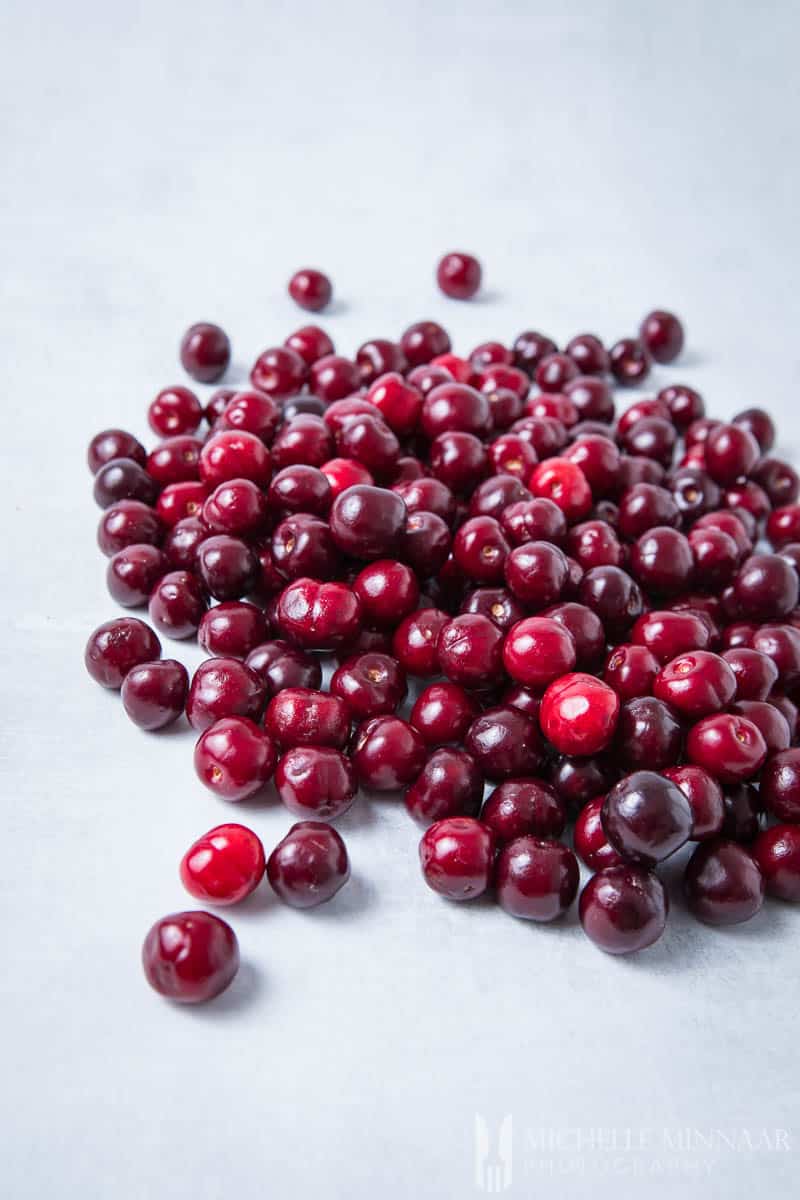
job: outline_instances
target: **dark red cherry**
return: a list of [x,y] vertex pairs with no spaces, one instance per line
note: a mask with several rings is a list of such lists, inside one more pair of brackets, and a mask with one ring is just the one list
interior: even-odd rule
[[453,817],[435,822],[423,835],[419,846],[420,861],[424,879],[430,888],[449,899],[460,901],[473,899],[484,893],[489,886],[493,871],[496,845],[493,833],[478,820],[470,817]]
[[191,326],[183,336],[180,346],[180,357],[183,367],[192,378],[203,383],[214,382],[223,375],[230,361],[231,349],[229,338],[221,327],[209,322],[199,322]]
[[626,864],[603,869],[593,876],[581,893],[579,904],[579,915],[585,933],[600,949],[612,954],[625,954],[645,949],[658,940],[665,928],[668,909],[668,900],[663,884],[656,876],[639,867]]
[[293,814],[304,817],[332,820],[346,812],[354,801],[357,791],[355,774],[349,758],[339,750],[331,746],[311,745],[298,745],[289,749],[278,762],[275,775],[275,784],[281,801]]
[[156,922],[146,936],[142,950],[142,964],[147,981],[159,994],[179,1003],[192,1004],[206,1002],[223,992],[233,981],[239,967],[239,949],[235,934],[226,922],[208,912],[177,912]]
[[624,778],[612,788],[605,800],[602,810],[602,824],[609,841],[625,860],[650,869],[664,860],[685,844],[692,834],[693,818],[689,802],[683,791],[669,779],[651,770],[640,770]]
[[267,861],[267,875],[270,885],[282,901],[294,908],[303,909],[314,907],[331,899],[348,880],[350,873],[349,861],[345,845],[339,834],[326,822],[302,821],[292,826],[287,834],[272,852]]
[[461,749],[446,747],[434,751],[423,767],[417,778],[406,791],[404,801],[408,812],[418,822],[425,824],[455,816],[477,816],[483,795],[484,781],[480,769],[470,754]]
[[699,920],[712,925],[731,925],[748,920],[762,908],[765,888],[764,879],[754,859],[743,846],[731,841],[716,840],[698,845],[688,865],[685,876],[685,891],[689,909]]
[[333,290],[329,278],[322,272],[313,268],[305,268],[296,272],[289,281],[288,290],[291,297],[298,306],[309,311],[317,312],[326,307],[331,301]]

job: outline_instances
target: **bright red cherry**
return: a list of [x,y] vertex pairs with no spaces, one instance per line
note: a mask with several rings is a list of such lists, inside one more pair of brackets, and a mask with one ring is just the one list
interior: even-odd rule
[[196,840],[183,857],[180,866],[180,877],[187,891],[195,898],[207,903],[230,905],[240,902],[254,891],[263,877],[265,869],[265,856],[262,843],[253,831],[241,824],[224,824],[215,827]]
[[620,709],[619,697],[608,685],[590,675],[579,673],[566,674],[549,685],[543,697],[540,715],[540,723],[545,736],[563,754],[583,757],[597,754],[610,744],[615,731]]
[[503,648],[503,659],[506,670],[513,679],[535,690],[542,690],[555,679],[572,671],[576,663],[576,652],[575,643],[569,632],[558,622],[546,617],[531,617],[523,620],[514,625],[506,638]]

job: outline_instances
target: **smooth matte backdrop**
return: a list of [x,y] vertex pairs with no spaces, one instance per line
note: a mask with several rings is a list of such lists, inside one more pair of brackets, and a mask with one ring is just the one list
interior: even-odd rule
[[[461,907],[439,900],[419,879],[416,830],[395,798],[359,804],[338,824],[350,848],[354,879],[332,905],[305,915],[281,907],[263,890],[231,917],[240,938],[244,967],[227,996],[196,1012],[171,1008],[145,986],[138,959],[142,938],[154,918],[190,905],[176,867],[190,840],[221,820],[244,819],[272,846],[291,822],[275,802],[227,809],[194,780],[188,727],[148,737],[83,673],[82,650],[91,628],[119,612],[106,593],[84,446],[97,429],[118,424],[146,437],[145,407],[160,386],[184,381],[176,356],[180,332],[195,319],[219,320],[234,340],[233,383],[243,383],[256,354],[308,320],[286,297],[286,279],[299,265],[322,265],[335,281],[336,303],[321,321],[345,354],[371,336],[397,336],[411,320],[432,316],[449,327],[457,351],[534,326],[560,340],[589,329],[609,340],[631,333],[650,306],[673,307],[686,320],[688,347],[680,364],[654,372],[647,391],[680,380],[699,388],[719,416],[759,403],[777,415],[785,454],[798,454],[798,9],[796,4],[507,2],[101,3],[39,4],[6,4],[0,19],[2,432],[1,751],[3,805],[0,1156],[8,1200],[349,1196],[463,1200],[491,1177],[513,1196],[613,1197],[792,1195],[799,1165],[797,1005],[799,914],[772,902],[747,927],[721,932],[696,926],[680,908],[678,862],[665,870],[676,900],[663,942],[633,961],[608,959],[584,939],[574,912],[558,927],[533,928],[484,903]],[[436,257],[454,247],[480,255],[486,284],[474,304],[447,302],[432,283]],[[195,665],[197,648],[166,644],[163,649]]]

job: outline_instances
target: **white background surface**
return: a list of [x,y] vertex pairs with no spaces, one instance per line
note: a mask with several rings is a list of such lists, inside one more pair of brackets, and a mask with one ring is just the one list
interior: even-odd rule
[[[176,343],[191,320],[216,319],[233,335],[238,382],[256,354],[304,321],[283,289],[293,268],[319,263],[332,273],[339,299],[324,323],[344,352],[426,315],[446,322],[457,350],[534,325],[562,340],[587,327],[610,339],[631,332],[649,306],[672,306],[685,317],[690,346],[677,372],[659,370],[658,385],[680,378],[700,388],[717,415],[764,403],[781,419],[784,451],[798,450],[797,5],[578,3],[205,3],[60,4],[6,5],[0,47],[3,104],[2,273],[3,403],[2,774],[5,826],[2,866],[2,1193],[14,1200],[56,1196],[214,1200],[221,1196],[469,1197],[473,1192],[473,1116],[514,1116],[514,1195],[628,1196],[793,1194],[798,1172],[798,914],[771,902],[749,926],[721,933],[693,926],[677,904],[662,944],[632,962],[607,959],[584,939],[573,915],[558,928],[530,928],[486,904],[464,909],[438,900],[418,879],[415,830],[393,800],[356,808],[342,821],[355,879],[327,909],[302,916],[259,896],[232,915],[246,964],[230,993],[202,1011],[175,1010],[145,987],[138,947],[152,919],[187,905],[176,864],[191,839],[220,820],[243,817],[272,845],[290,823],[277,807],[224,810],[193,778],[189,730],[146,737],[82,671],[85,636],[116,609],[106,596],[84,445],[98,428],[117,424],[145,435],[145,406],[159,387],[180,380]],[[477,251],[485,265],[485,295],[469,306],[445,301],[431,282],[435,257],[452,246]],[[680,1150],[685,1129],[735,1138],[739,1149]],[[741,1133],[786,1130],[790,1149],[745,1151]],[[544,1129],[557,1148],[535,1151]]]

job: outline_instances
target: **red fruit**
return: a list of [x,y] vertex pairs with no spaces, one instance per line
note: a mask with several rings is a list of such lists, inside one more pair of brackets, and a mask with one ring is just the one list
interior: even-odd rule
[[178,913],[162,918],[149,931],[142,947],[142,964],[148,982],[160,994],[179,1003],[201,1003],[214,998],[229,986],[236,974],[239,964],[239,950],[236,936],[228,924],[214,915],[200,911]]
[[576,662],[576,650],[574,640],[568,631],[556,621],[545,617],[531,617],[518,622],[509,632],[503,645],[503,659],[506,670],[513,679],[535,690],[543,689],[555,679],[573,670]]
[[579,466],[565,458],[550,458],[536,465],[527,484],[534,496],[550,499],[561,509],[569,523],[574,523],[587,517],[592,507],[592,494],[590,486]]
[[315,312],[320,311],[330,303],[333,289],[329,278],[321,271],[311,268],[306,268],[296,272],[289,281],[288,290],[291,297],[301,308]]
[[312,745],[300,745],[292,748],[281,758],[276,769],[275,782],[280,799],[291,812],[302,817],[318,817],[325,820],[334,819],[348,810],[356,797],[357,787],[355,774],[350,760],[338,750],[330,746]]
[[327,823],[314,821],[301,821],[292,826],[288,833],[273,851],[267,862],[267,875],[271,886],[282,901],[294,908],[303,909],[314,907],[331,899],[349,879],[350,871],[347,849],[340,835]]
[[566,675],[550,684],[544,695],[540,712],[540,723],[545,736],[561,753],[583,757],[596,754],[607,747],[613,738],[620,710],[620,699],[611,687],[592,676],[580,673]]
[[249,718],[232,716],[224,718],[216,722],[201,734],[194,751],[194,764],[197,775],[206,786],[222,798],[231,801],[238,801],[254,796],[273,774],[277,758],[276,749],[270,737]]
[[437,267],[436,274],[437,283],[442,292],[451,298],[463,300],[469,299],[477,293],[481,283],[482,271],[480,263],[474,256],[461,252],[450,252],[441,259]]
[[436,822],[423,834],[419,849],[420,861],[425,882],[435,891],[449,899],[460,901],[473,899],[485,892],[489,885],[494,865],[495,839],[491,831],[476,819],[468,817],[453,817]]
[[195,898],[205,902],[226,905],[238,903],[254,891],[264,875],[265,857],[261,841],[253,831],[240,824],[224,824],[215,827],[194,842],[182,859],[180,866],[180,877],[187,890]]

